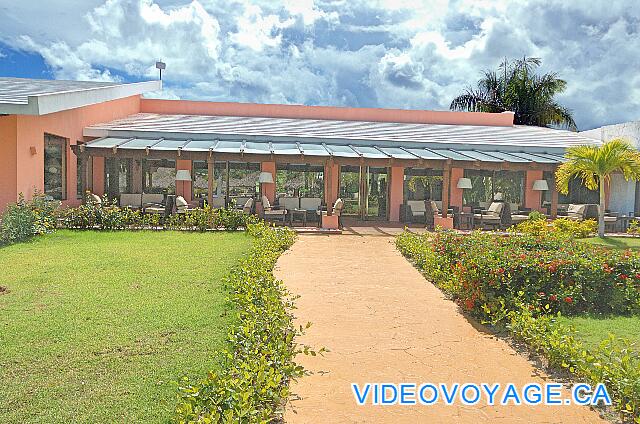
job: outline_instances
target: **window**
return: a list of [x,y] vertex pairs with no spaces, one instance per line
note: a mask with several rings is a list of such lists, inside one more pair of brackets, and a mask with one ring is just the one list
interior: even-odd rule
[[470,179],[472,188],[463,190],[464,204],[477,205],[481,202],[491,202],[495,197],[497,193],[501,193],[503,201],[512,203],[521,204],[524,198],[524,171],[494,171],[472,170],[464,170],[464,176]]
[[259,163],[228,162],[229,169],[228,186],[228,196],[232,198],[239,197],[255,197],[257,192],[258,182],[261,167]]
[[404,188],[403,190],[405,203],[408,200],[429,200],[442,201],[442,189],[443,175],[441,170],[437,170],[418,168],[405,168],[404,179]]
[[175,160],[161,159],[143,159],[143,191],[146,193],[164,193],[175,194],[175,189],[176,164]]
[[53,135],[45,134],[44,145],[44,193],[58,200],[66,200],[66,152],[67,140]]
[[[194,176],[193,191],[193,198],[206,198],[208,194],[208,165],[207,161],[193,161],[193,170],[192,175]],[[213,197],[223,197],[226,195],[227,175],[227,166],[226,162],[215,162],[214,165],[213,188]]]
[[308,197],[323,198],[324,180],[324,167],[321,165],[297,164],[278,164],[276,175],[276,193],[277,197]]
[[132,159],[122,158],[105,158],[105,175],[104,179],[105,183],[105,191],[110,199],[117,198],[120,193],[131,193],[132,171]]

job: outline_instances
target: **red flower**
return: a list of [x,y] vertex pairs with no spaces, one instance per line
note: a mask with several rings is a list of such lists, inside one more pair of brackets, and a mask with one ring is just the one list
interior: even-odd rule
[[541,297],[545,297],[545,293],[544,292],[540,292],[537,294]]
[[628,275],[624,274],[620,274],[620,279],[625,280],[628,278]]
[[474,304],[475,302],[471,299],[466,299],[464,302],[465,309],[466,309],[470,311],[474,308]]
[[636,273],[635,276],[636,279],[640,279],[640,273]]
[[521,254],[520,257],[520,259],[524,259],[522,260],[526,259],[526,255],[525,254]]
[[557,297],[556,295],[552,295],[548,298],[552,301],[557,301]]
[[573,301],[572,297],[568,296],[564,298],[564,301],[567,303],[571,304]]
[[505,272],[504,268],[500,267],[501,268],[498,268],[497,272],[501,274],[503,274]]

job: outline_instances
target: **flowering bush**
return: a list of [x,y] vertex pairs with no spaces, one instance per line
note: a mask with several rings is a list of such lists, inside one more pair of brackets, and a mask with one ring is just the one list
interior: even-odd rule
[[585,313],[628,314],[640,312],[640,255],[627,251],[612,251],[559,237],[516,234],[501,236],[489,233],[476,232],[469,235],[462,235],[451,232],[438,232],[433,235],[419,235],[404,233],[397,240],[397,244],[402,253],[411,258],[419,268],[428,273],[433,281],[453,296],[464,309],[484,318],[503,301],[509,306],[520,291],[524,301],[536,311],[569,314]]
[[406,231],[396,239],[398,249],[464,309],[471,314],[506,330],[548,361],[549,365],[564,368],[575,375],[592,383],[605,383],[623,421],[640,422],[640,360],[634,347],[625,340],[611,337],[595,349],[586,349],[572,328],[560,325],[554,319],[557,314],[597,313],[610,314],[640,314],[640,255],[629,251],[612,251],[572,240],[563,235],[547,231],[535,234],[513,233],[507,236],[478,232],[467,235],[444,231],[420,236]]

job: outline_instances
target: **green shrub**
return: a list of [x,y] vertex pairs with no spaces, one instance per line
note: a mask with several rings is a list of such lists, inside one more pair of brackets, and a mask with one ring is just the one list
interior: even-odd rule
[[534,215],[535,211],[529,215],[529,219],[514,226],[509,231],[513,233],[527,234],[537,236],[551,236],[571,239],[572,238],[583,238],[595,233],[597,229],[597,222],[593,220],[576,221],[565,218],[559,218],[552,221],[547,221],[545,216],[537,212],[538,215]]
[[111,201],[105,196],[100,204],[88,201],[78,207],[65,209],[61,213],[61,225],[67,228],[78,229],[111,230],[134,229],[164,229],[198,231],[203,231],[217,229],[236,230],[240,228],[245,228],[250,224],[259,222],[255,216],[244,214],[241,210],[227,209],[213,209],[209,207],[195,209],[183,213],[170,215],[166,220],[159,214],[144,214],[140,211],[119,207],[116,200]]
[[302,330],[294,327],[292,314],[293,302],[289,293],[282,283],[274,278],[272,271],[278,257],[294,242],[295,234],[291,229],[270,227],[262,223],[248,225],[249,232],[257,238],[248,256],[240,261],[227,280],[227,285],[234,308],[238,315],[237,324],[228,334],[227,345],[219,355],[221,359],[214,371],[201,381],[195,382],[183,379],[179,388],[176,420],[181,423],[190,422],[216,423],[221,422],[273,422],[281,419],[284,404],[290,394],[288,384],[291,379],[303,375],[303,368],[294,362],[295,355],[309,348],[299,348],[293,340]]
[[507,329],[515,337],[546,358],[552,366],[561,367],[593,383],[605,383],[624,419],[640,419],[640,359],[626,341],[618,339],[608,339],[597,349],[589,351],[575,337],[572,329],[558,325],[555,321],[556,314],[574,314],[588,312],[596,314],[640,314],[640,255],[627,251],[611,251],[571,240],[564,234],[549,232],[521,234],[515,233],[505,236],[482,232],[465,235],[443,231],[433,234],[421,235],[405,232],[396,239],[397,248],[465,310],[484,321]]
[[8,205],[7,209],[0,219],[0,240],[4,243],[12,243],[24,241],[36,235],[47,233],[55,230],[56,224],[56,211],[60,203],[49,200],[40,193],[35,193],[32,199],[27,202],[22,194],[20,194],[18,203]]
[[633,219],[629,224],[627,231],[627,233],[636,235],[640,234],[640,221]]

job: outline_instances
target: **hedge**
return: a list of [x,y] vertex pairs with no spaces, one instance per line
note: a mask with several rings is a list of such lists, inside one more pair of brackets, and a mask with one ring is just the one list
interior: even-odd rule
[[303,375],[304,369],[294,362],[294,357],[300,352],[316,354],[307,347],[298,346],[293,339],[304,330],[294,326],[292,313],[293,300],[286,288],[273,276],[272,271],[277,259],[294,241],[295,235],[291,229],[269,227],[264,224],[249,224],[249,232],[257,238],[250,252],[233,270],[227,280],[231,302],[238,315],[237,324],[229,330],[226,346],[219,355],[220,359],[213,370],[203,380],[195,382],[183,379],[179,388],[176,421],[182,423],[192,422],[213,423],[223,422],[244,423],[265,423],[281,420],[285,403],[290,394],[288,381]]
[[549,365],[563,368],[592,384],[605,383],[623,420],[640,420],[640,359],[632,346],[625,339],[610,338],[595,349],[588,349],[574,336],[575,330],[557,323],[555,317],[560,314],[570,315],[583,313],[628,315],[640,313],[640,255],[629,252],[613,251],[592,246],[552,234],[512,234],[508,236],[478,232],[466,235],[443,231],[420,236],[406,231],[396,239],[397,248],[407,257],[433,282],[470,314],[509,332],[516,339],[523,341],[535,352],[547,359]]

